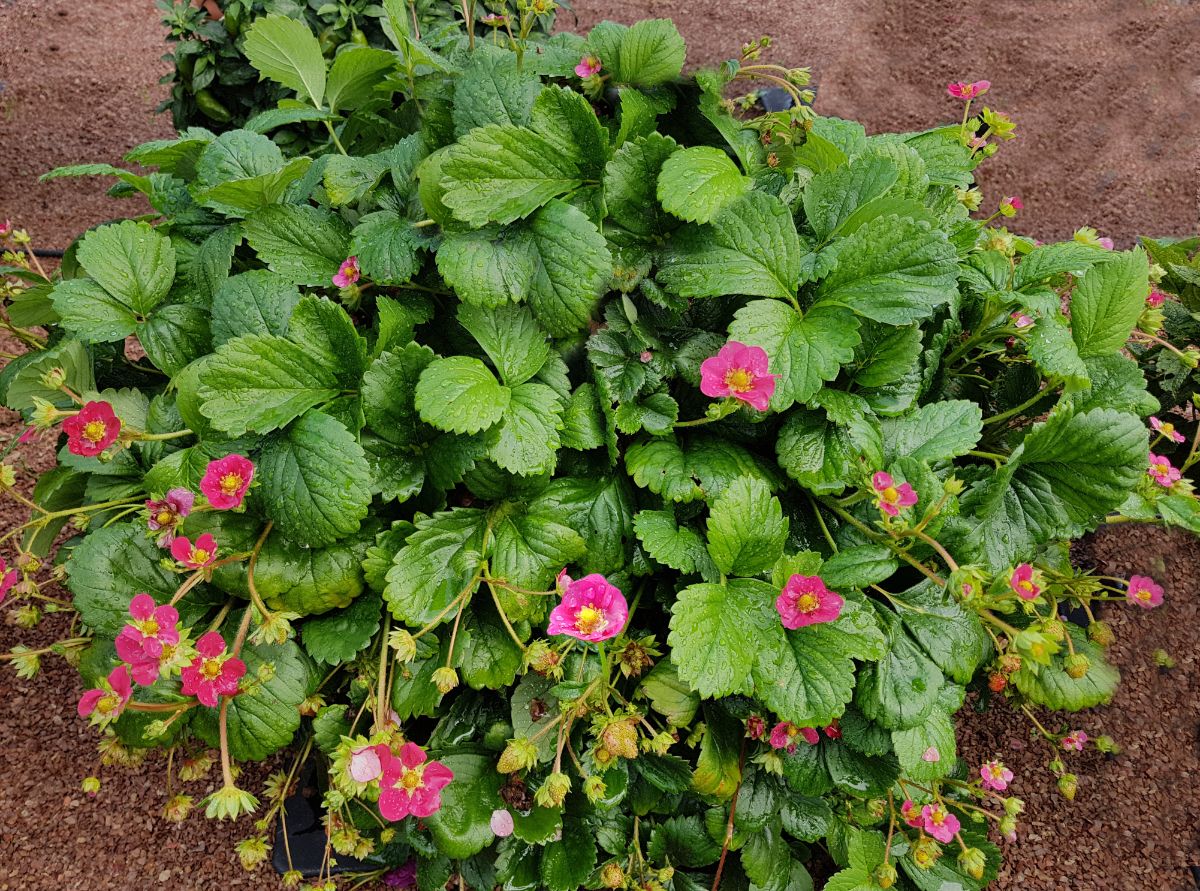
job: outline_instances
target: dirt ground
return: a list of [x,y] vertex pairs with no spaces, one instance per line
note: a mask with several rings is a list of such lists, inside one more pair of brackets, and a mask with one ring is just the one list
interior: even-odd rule
[[[1020,136],[984,168],[982,186],[989,200],[1018,193],[1027,207],[1012,228],[1045,238],[1064,237],[1086,223],[1126,245],[1137,234],[1195,234],[1200,220],[1200,92],[1200,3],[1183,0],[774,0],[577,0],[563,24],[586,29],[601,18],[672,17],[681,25],[694,64],[735,56],[741,42],[769,33],[776,39],[775,62],[812,66],[819,112],[861,119],[870,130],[915,129],[955,118],[960,107],[943,92],[949,80],[988,78],[994,85],[988,101],[1017,120]],[[1200,807],[1194,791],[1200,780],[1200,659],[1196,645],[1199,542],[1146,529],[1112,529],[1086,545],[1080,553],[1116,575],[1147,571],[1166,585],[1168,604],[1154,613],[1110,611],[1119,640],[1111,652],[1125,678],[1112,707],[1079,716],[1076,722],[1093,736],[1107,732],[1125,747],[1119,758],[1083,757],[1078,800],[1068,805],[1055,791],[1022,717],[1002,707],[981,716],[963,711],[964,756],[973,762],[999,754],[1018,775],[1013,788],[1030,806],[997,886],[1002,891],[1183,891],[1194,888],[1186,867],[1200,862]],[[96,770],[95,737],[75,715],[77,676],[58,659],[48,660],[43,677],[31,683],[0,670],[0,738],[7,748],[0,773],[0,891],[161,886],[183,889],[278,887],[267,874],[244,875],[231,845],[251,829],[193,819],[179,828],[157,820],[162,801],[156,767],[130,773],[106,767],[102,793],[93,801],[79,793],[80,778]],[[113,161],[141,141],[170,135],[169,121],[152,113],[162,94],[161,29],[151,0],[0,0],[0,215],[28,228],[39,246],[62,248],[87,226],[134,212],[131,204],[106,198],[95,179],[36,184],[39,173],[70,162]],[[32,634],[0,624],[0,653],[17,643],[44,645],[60,630],[50,623]],[[1161,646],[1179,662],[1165,674],[1151,664],[1150,653]],[[0,505],[0,530],[19,519],[11,505]],[[52,459],[44,446],[30,472]],[[198,800],[209,791],[203,780],[190,790]],[[12,413],[3,413],[4,434],[14,430]]]

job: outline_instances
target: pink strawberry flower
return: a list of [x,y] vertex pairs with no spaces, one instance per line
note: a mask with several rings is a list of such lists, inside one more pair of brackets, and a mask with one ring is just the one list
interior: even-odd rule
[[835,621],[840,616],[844,603],[843,597],[828,589],[820,576],[808,576],[793,574],[788,580],[777,599],[775,604],[784,627],[793,630],[810,625]]
[[8,569],[7,564],[4,558],[0,556],[0,603],[3,603],[9,591],[17,582],[20,573],[15,569]]
[[1014,217],[1018,211],[1023,210],[1023,203],[1018,196],[1008,196],[1001,199],[999,206],[999,213],[1006,217]]
[[381,744],[375,748],[383,764],[383,771],[380,786],[379,808],[382,816],[389,821],[399,821],[410,815],[420,818],[429,817],[441,808],[441,790],[453,780],[453,772],[442,763],[428,760],[425,751],[409,741],[403,745],[398,756],[393,755],[386,745]]
[[115,442],[121,430],[121,422],[116,416],[111,405],[105,401],[90,401],[76,414],[63,420],[62,428],[68,437],[68,450],[75,455],[90,457],[97,456]]
[[175,538],[178,525],[189,515],[194,504],[195,496],[190,490],[180,487],[169,490],[163,498],[158,500],[146,500],[145,505],[148,512],[147,526],[150,531],[162,533],[157,537],[157,544],[161,547],[168,547]]
[[1166,294],[1160,291],[1153,289],[1152,288],[1146,300],[1147,305],[1153,308],[1161,307],[1167,298]]
[[377,779],[382,775],[383,769],[382,761],[379,754],[376,750],[378,746],[366,746],[352,751],[349,766],[349,773],[354,780],[359,783],[368,783]]
[[1010,587],[1022,600],[1031,601],[1037,599],[1042,589],[1038,583],[1039,579],[1030,563],[1021,563],[1010,574],[1009,583]]
[[10,219],[5,219],[2,225],[0,223],[0,240],[7,239],[12,234],[14,227]]
[[715,356],[704,360],[700,367],[701,380],[700,389],[704,395],[717,398],[734,398],[747,404],[759,411],[766,411],[780,375],[768,373],[769,361],[766,352],[757,346],[749,346],[736,341],[728,341]]
[[919,828],[923,825],[922,808],[911,799],[906,799],[901,806],[900,813],[905,823],[909,826],[915,828]]
[[591,574],[581,579],[572,581],[566,587],[560,604],[553,609],[550,615],[547,632],[552,635],[566,634],[580,640],[591,642],[600,642],[614,637],[622,631],[628,618],[628,605],[621,591],[600,574]]
[[897,486],[891,475],[883,471],[878,471],[872,475],[872,486],[877,495],[877,506],[885,513],[892,517],[897,517],[900,511],[918,503],[918,496],[909,483],[903,483]]
[[941,759],[941,754],[939,750],[936,746],[929,746],[922,754],[922,760],[927,763],[939,763]]
[[824,732],[827,738],[834,740],[841,739],[843,734],[836,720],[834,722],[824,728]]
[[560,597],[565,594],[568,587],[573,583],[573,578],[569,575],[566,566],[556,575],[555,588]]
[[968,142],[968,147],[974,150],[978,150],[984,147],[988,144],[986,138],[979,136],[973,136]]
[[195,696],[203,704],[210,707],[217,707],[219,695],[233,696],[238,693],[239,683],[246,671],[245,662],[226,653],[226,644],[219,632],[211,631],[200,637],[196,644],[197,657],[181,671],[181,691],[184,695]]
[[951,97],[963,100],[971,100],[980,96],[987,92],[991,86],[990,81],[985,80],[981,80],[976,82],[955,82],[947,85],[947,91]]
[[1035,323],[1035,319],[1027,314],[1018,311],[1010,314],[1015,327],[1019,330],[1033,326]]
[[1079,730],[1068,733],[1061,741],[1062,749],[1067,750],[1082,751],[1089,739],[1088,735],[1085,731]]
[[232,454],[210,462],[200,483],[200,489],[214,509],[225,510],[240,507],[253,478],[255,467],[250,460],[239,454]]
[[196,541],[194,545],[186,536],[178,536],[171,542],[171,555],[179,562],[189,569],[201,569],[209,566],[216,560],[217,544],[213,536],[209,533],[203,533]]
[[39,429],[33,425],[28,425],[18,437],[17,442],[18,445],[22,445],[27,444],[35,439],[40,433]]
[[417,879],[417,863],[414,859],[404,865],[390,871],[384,875],[382,881],[385,887],[401,889],[405,891],[413,891],[418,888]]
[[802,728],[790,722],[780,722],[772,729],[769,739],[770,745],[777,750],[785,750],[789,754],[794,754],[798,747],[797,739],[801,737],[812,746],[819,742],[819,736],[815,728]]
[[1098,237],[1097,242],[1102,248],[1110,251],[1115,248],[1114,241],[1108,237]]
[[350,256],[344,261],[340,265],[337,273],[331,278],[334,285],[340,288],[347,288],[357,283],[362,278],[357,256]]
[[960,821],[940,803],[926,804],[922,809],[922,827],[926,833],[942,843],[949,843],[959,831],[961,827]]
[[1151,428],[1169,440],[1176,443],[1181,443],[1185,441],[1185,437],[1177,431],[1174,425],[1169,422],[1162,422],[1157,416],[1150,416],[1149,421]]
[[1180,480],[1182,475],[1180,470],[1172,465],[1168,458],[1151,452],[1149,456],[1149,463],[1148,474],[1158,483],[1165,488],[1169,488],[1176,482]]
[[998,792],[1002,792],[1006,790],[1014,775],[1000,760],[993,760],[984,763],[979,769],[982,784],[983,788]]
[[127,667],[121,664],[112,671],[99,687],[86,692],[80,700],[77,709],[80,717],[90,717],[92,724],[104,725],[118,718],[131,698],[132,688]]
[[1164,589],[1150,577],[1139,575],[1132,575],[1128,583],[1127,598],[1130,603],[1147,610],[1159,606],[1163,601]]
[[574,69],[577,76],[583,79],[587,79],[596,75],[602,70],[602,64],[600,59],[593,55],[584,55]]
[[499,27],[508,23],[508,16],[503,14],[495,13],[489,13],[480,19],[480,23],[493,27]]
[[158,606],[149,594],[141,593],[132,599],[129,610],[132,621],[122,628],[115,641],[118,657],[130,665],[133,681],[144,686],[152,685],[158,679],[164,654],[179,642],[180,636],[177,626],[180,617],[175,607],[168,605]]

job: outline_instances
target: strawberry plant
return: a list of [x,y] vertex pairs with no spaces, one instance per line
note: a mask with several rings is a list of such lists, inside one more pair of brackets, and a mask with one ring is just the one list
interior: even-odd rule
[[[88,689],[77,711],[99,727],[106,760],[134,762],[145,747],[168,749],[165,815],[183,820],[196,803],[188,787],[219,761],[221,775],[201,805],[211,818],[256,817],[238,853],[254,868],[303,761],[320,758],[330,859],[354,855],[393,886],[487,888],[811,889],[814,873],[834,889],[982,887],[996,876],[1000,840],[1014,836],[1021,807],[1003,763],[965,764],[956,751],[954,715],[966,698],[1007,697],[1028,715],[1061,791],[1076,794],[1069,757],[1093,742],[1061,715],[1107,702],[1119,678],[1104,656],[1114,634],[1093,612],[1105,600],[1156,607],[1164,592],[1152,578],[1115,579],[1072,566],[1068,543],[1104,523],[1135,519],[1197,528],[1197,500],[1176,467],[1150,448],[1149,418],[1160,411],[1129,341],[1145,312],[1151,265],[1143,248],[1114,252],[1090,239],[1036,246],[996,225],[1022,208],[1015,195],[982,216],[974,169],[1015,132],[1002,112],[973,106],[990,84],[952,84],[962,121],[922,132],[868,136],[856,122],[818,116],[805,104],[807,72],[765,62],[766,38],[721,67],[684,76],[685,42],[665,19],[544,38],[530,26],[536,3],[483,40],[466,28],[434,49],[411,30],[407,4],[384,3],[392,49],[328,59],[302,21],[269,14],[247,26],[246,58],[290,95],[263,115],[323,125],[312,154],[288,156],[260,127],[216,134],[198,127],[132,152],[143,173],[90,163],[53,174],[106,174],[147,197],[155,213],[83,234],[53,277],[34,267],[13,233],[4,324],[29,347],[0,374],[4,401],[30,424],[21,438],[56,435],[59,461],[25,497],[6,463],[2,488],[32,513],[2,540],[16,551],[0,571],[17,622],[70,612],[70,636],[46,649],[18,648],[5,657],[26,676],[51,652],[75,662]],[[752,97],[730,98],[744,81],[782,85],[795,99],[790,111],[756,114]],[[264,790],[247,788],[235,766],[290,751]],[[1059,610],[1079,607],[1092,619],[1085,629],[1062,622]],[[69,601],[46,591],[49,579],[65,580]]]

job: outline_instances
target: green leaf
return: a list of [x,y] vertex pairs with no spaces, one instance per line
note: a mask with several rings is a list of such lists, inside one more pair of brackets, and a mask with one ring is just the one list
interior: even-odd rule
[[655,132],[624,143],[615,153],[605,168],[603,183],[609,217],[624,229],[644,238],[662,235],[679,225],[677,221],[663,212],[656,199],[657,184],[663,164],[678,149],[678,144],[671,138]]
[[63,280],[56,285],[51,293],[53,309],[65,329],[85,343],[97,343],[121,340],[134,332],[138,323],[137,317],[129,307],[110,294],[94,281],[85,278]]
[[543,383],[521,383],[511,389],[511,396],[503,411],[499,424],[490,431],[488,438],[489,457],[502,468],[512,473],[528,475],[552,471],[555,465],[560,441],[558,432],[562,426],[563,405],[555,391]]
[[991,640],[975,612],[963,609],[945,588],[939,588],[929,581],[923,583],[897,596],[898,600],[914,609],[899,608],[897,612],[908,632],[941,670],[959,684],[968,684],[976,671],[993,653]]
[[71,404],[61,391],[48,389],[41,381],[45,373],[55,368],[61,368],[65,373],[65,385],[77,394],[96,391],[96,381],[91,356],[79,340],[66,339],[42,351],[28,353],[9,364],[5,372],[16,372],[6,381],[5,404],[15,411],[34,409],[36,397],[59,405],[64,409]]
[[1071,241],[1043,245],[1036,247],[1022,258],[1016,269],[1013,285],[1013,290],[1021,290],[1067,272],[1084,272],[1096,264],[1109,259],[1112,255],[1100,248]]
[[265,77],[275,81],[298,93],[300,100],[310,100],[314,106],[321,107],[324,98],[326,82],[325,62],[319,43],[302,18],[298,19],[272,14],[255,20],[246,34],[243,50],[249,63]]
[[366,516],[371,502],[370,471],[363,452],[354,437],[341,423],[318,411],[309,411],[285,431],[268,442],[260,454],[258,469],[264,506],[267,514],[286,536],[299,543],[313,547],[321,547],[358,530],[361,520]]
[[633,443],[625,452],[626,469],[638,485],[675,502],[688,502],[716,497],[735,479],[741,476],[752,476],[774,486],[775,478],[758,460],[743,448],[726,440],[700,435],[678,440],[668,437],[658,437]]
[[724,208],[708,227],[686,227],[675,234],[670,249],[661,257],[658,279],[667,288],[685,297],[704,297],[740,294],[793,299],[800,280],[801,244],[790,212],[782,200],[753,190]]
[[[370,536],[355,536],[323,548],[311,548],[291,541],[278,530],[272,530],[262,548],[255,572],[256,587],[269,607],[298,613],[302,616],[313,616],[348,607],[362,594],[364,587],[362,564]],[[236,580],[222,580],[222,587],[242,596],[248,594],[244,568],[238,567]],[[251,535],[245,543],[247,551],[252,548],[258,532],[256,521]]]
[[584,573],[613,573],[624,569],[629,562],[634,533],[632,516],[634,505],[632,487],[623,474],[606,475],[597,473],[584,477],[568,477],[555,480],[530,504],[530,514],[544,514],[547,518],[579,532],[584,545],[576,552],[560,562],[559,566],[546,567],[555,572],[568,562],[577,562]]
[[305,650],[315,661],[333,666],[350,661],[355,655],[368,647],[380,626],[381,597],[373,592],[361,595],[348,607],[305,622],[302,627],[302,642]]
[[708,834],[701,818],[695,815],[668,817],[656,826],[651,837],[647,853],[655,862],[667,862],[687,868],[699,868],[716,863],[722,849]]
[[778,500],[772,496],[769,486],[759,478],[741,477],[732,482],[713,502],[708,520],[708,550],[718,570],[724,575],[748,577],[757,575],[771,568],[782,554],[788,531],[788,525]]
[[939,694],[944,684],[944,676],[938,667],[907,634],[897,617],[884,617],[889,632],[886,654],[876,663],[869,665],[861,672],[855,702],[866,717],[891,730],[902,730],[917,726],[926,720],[937,704]]
[[[957,757],[953,712],[936,707],[920,725],[904,730],[892,731],[893,746],[900,765],[906,776],[919,783],[931,783],[948,775],[954,770]],[[958,691],[958,704],[961,704],[961,688],[947,686],[942,689]],[[934,751],[938,757],[931,757]]]
[[151,362],[162,371],[171,375],[177,374],[186,366],[196,359],[209,353],[211,349],[209,313],[201,307],[184,304],[172,304],[159,309],[145,322],[138,325],[136,333],[141,344]]
[[654,710],[665,717],[669,725],[675,727],[686,727],[690,725],[700,704],[700,698],[680,679],[675,665],[669,657],[658,662],[642,681],[639,688],[640,694],[646,698]]
[[803,200],[807,220],[819,241],[826,242],[857,209],[886,193],[898,180],[898,171],[895,164],[887,158],[876,155],[865,155],[846,166],[842,166],[815,175],[804,189]]
[[211,306],[211,325],[213,344],[218,347],[239,335],[252,334],[284,336],[287,332],[288,320],[300,298],[299,290],[295,285],[266,270],[252,270],[228,278],[216,289]]
[[435,814],[425,820],[435,844],[443,854],[454,859],[470,857],[482,850],[495,839],[490,827],[491,813],[505,806],[498,793],[504,777],[495,771],[494,759],[483,755],[452,754],[439,756],[439,760],[453,773],[454,779],[441,793],[442,806]]
[[281,168],[247,178],[220,181],[206,188],[194,188],[193,193],[198,203],[228,216],[240,217],[245,216],[262,207],[279,203],[290,187],[307,173],[312,163],[311,159],[303,157],[293,159]]
[[888,324],[903,325],[928,317],[936,306],[952,299],[957,289],[957,266],[955,250],[940,230],[930,228],[928,224],[893,215],[886,215],[871,220],[838,244],[838,263],[832,272],[820,285],[818,294],[821,299],[842,304],[871,319]]
[[708,223],[714,219],[722,209],[751,188],[752,182],[744,176],[724,151],[708,146],[697,146],[676,151],[663,162],[657,185],[657,196],[663,207],[675,216],[690,222]]
[[1039,666],[1026,659],[1021,668],[1012,677],[1017,689],[1033,702],[1055,710],[1078,711],[1110,702],[1120,681],[1119,671],[1107,661],[1104,650],[1087,639],[1084,634],[1069,628],[1075,652],[1089,659],[1089,668],[1083,677],[1076,679],[1066,673],[1064,660],[1068,652],[1064,646],[1062,652],[1052,657],[1052,665]]
[[488,601],[474,604],[466,616],[460,629],[456,651],[457,665],[463,681],[473,689],[486,689],[501,690],[512,685],[523,663],[523,652],[509,635],[492,603]]
[[1076,284],[1071,297],[1071,331],[1082,358],[1110,355],[1122,349],[1145,308],[1145,301],[1149,292],[1148,265],[1145,252],[1139,247],[1130,251],[1117,254],[1102,264],[1091,269]]
[[962,497],[961,512],[975,523],[970,539],[977,558],[998,570],[1032,556],[1038,546],[1054,538],[1074,538],[1098,524],[1106,514],[1118,507],[1145,472],[1148,447],[1147,431],[1136,416],[1106,409],[1097,409],[1079,414],[1055,411],[1046,422],[1036,424],[1002,467],[973,485]]
[[544,849],[540,865],[541,887],[551,891],[575,891],[584,885],[595,868],[597,859],[594,836],[586,824],[576,821],[564,822],[562,837],[547,844]]
[[680,76],[686,55],[686,46],[674,23],[667,19],[641,20],[621,33],[617,57],[613,59],[601,55],[601,59],[617,83],[641,86],[651,86],[666,83]]
[[461,592],[480,564],[479,552],[487,516],[480,510],[460,508],[417,520],[417,531],[411,534],[396,555],[394,563],[387,575],[387,585],[384,596],[394,616],[412,626],[420,627],[432,620]]
[[412,342],[400,349],[383,353],[369,366],[363,377],[361,393],[365,418],[371,428],[392,443],[409,444],[421,438],[423,428],[414,401],[414,390],[422,372],[435,358],[430,348]]
[[303,346],[312,360],[335,370],[339,384],[347,390],[357,388],[367,363],[367,345],[365,339],[358,334],[353,322],[344,308],[336,302],[316,295],[309,295],[302,298],[293,311],[288,324],[288,335],[291,340]]
[[774,609],[776,590],[771,588],[770,608],[774,620],[765,634],[754,642],[760,653],[754,675],[759,698],[783,719],[801,726],[826,726],[843,713],[854,688],[854,660],[878,659],[885,654],[885,640],[870,609],[847,597],[837,621],[812,625],[792,631],[783,628]]
[[866,417],[855,418],[848,424],[833,423],[822,410],[794,412],[779,431],[776,448],[779,464],[796,482],[818,494],[839,493],[852,483],[858,468],[863,461],[870,467],[882,466],[883,445],[878,426]]
[[577,159],[586,178],[591,179],[601,174],[610,155],[608,135],[587,98],[575,91],[562,86],[546,85],[539,93],[532,109],[530,127],[555,143],[559,151]]
[[265,136],[245,130],[233,130],[218,136],[206,145],[197,160],[195,182],[203,191],[229,181],[246,180],[278,171],[284,164],[282,152],[272,140]]
[[551,356],[545,334],[526,307],[506,306],[488,310],[464,304],[458,310],[458,320],[483,348],[499,372],[504,383],[512,388],[527,381],[539,372]]
[[514,227],[505,231],[495,225],[480,229],[447,233],[436,255],[438,270],[466,304],[492,308],[523,300],[536,271],[537,256],[528,231]]
[[492,426],[503,417],[511,399],[512,391],[498,382],[493,374],[481,360],[460,355],[433,360],[422,373],[415,390],[415,404],[423,420],[439,429],[457,433],[474,433]]
[[869,544],[845,548],[832,555],[820,568],[820,574],[825,583],[833,590],[852,588],[864,589],[873,584],[878,584],[889,578],[897,570],[898,562],[890,549],[882,545]]
[[335,368],[313,361],[310,352],[292,340],[272,335],[245,335],[228,341],[203,363],[199,373],[201,412],[219,427],[235,437],[250,431],[264,433],[282,427],[312,407],[334,399],[341,390]]
[[763,641],[780,623],[773,604],[778,591],[766,583],[750,579],[730,579],[723,585],[703,583],[689,586],[679,593],[673,608],[669,641],[679,677],[704,698],[752,692],[751,673],[759,657]]
[[351,251],[358,257],[362,274],[377,284],[398,285],[410,281],[420,267],[417,251],[420,244],[419,237],[411,222],[390,211],[379,211],[363,216],[351,234]]
[[87,233],[79,242],[76,256],[84,271],[114,299],[137,316],[145,316],[166,297],[174,280],[176,265],[175,251],[169,239],[145,223],[126,220],[119,223],[102,226]]
[[881,421],[886,463],[890,463],[901,457],[909,457],[932,464],[963,455],[975,447],[982,433],[982,411],[976,403],[966,400],[951,400],[943,402],[930,403],[897,418],[885,418]]
[[[247,679],[254,679],[262,667],[269,664],[273,669],[268,680],[230,699],[227,709],[228,737],[230,756],[240,761],[260,761],[290,744],[301,722],[300,705],[308,695],[315,681],[312,664],[294,641],[287,641],[282,646],[246,644],[239,655],[247,665]],[[219,746],[218,709],[197,709],[190,726],[209,746]]]
[[563,429],[560,436],[563,447],[583,451],[598,448],[605,443],[605,431],[593,383],[585,382],[576,389],[566,410],[563,419]]
[[577,208],[559,201],[551,201],[532,218],[530,227],[533,273],[528,285],[527,298],[539,321],[553,337],[569,335],[587,326],[599,299],[607,289],[612,269],[612,261],[605,240],[592,221]]
[[[719,799],[730,799],[737,790],[743,775],[740,753],[744,732],[744,725],[715,703],[704,703],[702,709],[706,731],[701,743],[692,782],[693,789],[701,795],[713,796]],[[745,792],[753,792],[753,786]]]
[[859,341],[858,321],[851,311],[835,306],[817,305],[802,315],[786,303],[776,300],[757,300],[747,304],[737,311],[729,327],[730,338],[762,349],[768,354],[770,371],[781,375],[770,405],[774,411],[783,411],[795,403],[803,404],[809,401],[824,383],[837,377],[842,365],[851,361]]
[[501,125],[489,125],[470,131],[452,148],[441,167],[444,202],[458,218],[476,227],[491,222],[508,223],[528,215],[551,200],[583,185],[578,166],[572,158],[563,156],[547,138],[527,128]]
[[1057,377],[1067,382],[1070,388],[1077,389],[1087,387],[1090,381],[1087,367],[1080,356],[1069,329],[1061,314],[1057,312],[1037,319],[1028,334],[1026,343],[1029,354],[1040,371],[1048,377]]
[[349,253],[350,230],[341,217],[327,210],[307,205],[271,205],[255,211],[243,222],[243,231],[250,245],[271,270],[295,284],[331,287],[331,279]]
[[519,66],[516,53],[490,44],[481,44],[470,56],[468,63],[455,82],[453,116],[455,135],[460,137],[484,125],[509,125],[521,127],[529,125],[531,109],[542,88],[541,81],[536,74]]
[[385,75],[396,66],[396,57],[391,53],[372,47],[343,47],[338,52],[328,73],[327,90],[327,103],[332,112],[359,107],[370,99],[376,87],[383,82]]
[[376,187],[389,170],[388,159],[385,153],[362,156],[331,155],[325,161],[322,171],[322,178],[328,203],[335,208],[347,206],[359,201],[370,191]]

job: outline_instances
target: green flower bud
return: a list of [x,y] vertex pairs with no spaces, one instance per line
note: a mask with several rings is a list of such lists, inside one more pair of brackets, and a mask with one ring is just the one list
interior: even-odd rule
[[1110,735],[1102,735],[1093,740],[1097,750],[1105,754],[1120,754],[1121,748]]
[[184,794],[176,794],[170,798],[163,809],[162,816],[167,822],[180,823],[184,822],[191,813],[194,803],[192,796]]
[[1005,813],[1010,816],[1015,816],[1023,812],[1025,807],[1023,800],[1015,797],[1005,799],[1004,806]]
[[591,803],[595,803],[603,800],[607,792],[605,783],[598,775],[590,775],[585,779],[583,787],[585,795]]
[[968,875],[977,880],[983,877],[987,863],[986,855],[979,848],[969,847],[960,852],[957,861],[961,870]]
[[897,871],[893,865],[889,862],[885,862],[877,867],[874,872],[873,877],[877,886],[885,891],[893,887],[897,880]]
[[234,847],[244,871],[252,872],[268,859],[269,851],[265,838],[256,835],[238,842]]
[[258,808],[258,800],[250,793],[233,786],[225,786],[207,797],[203,803],[206,807],[205,814],[209,819],[228,820],[235,820],[242,816],[253,813]]
[[41,377],[41,383],[46,389],[53,390],[58,390],[65,385],[66,379],[66,371],[61,367],[54,367],[45,372]]
[[913,845],[911,850],[914,863],[919,869],[930,869],[941,856],[942,850],[937,841],[928,836],[922,836]]
[[1015,816],[1010,815],[1006,815],[1000,819],[998,827],[1002,835],[1011,840],[1015,837],[1017,829],[1017,822]]
[[451,666],[444,666],[434,671],[432,677],[432,682],[439,692],[444,695],[450,692],[458,686],[459,682],[457,672]]
[[531,768],[538,763],[538,750],[536,744],[526,738],[509,739],[508,744],[501,755],[497,765],[498,773],[509,774]]

